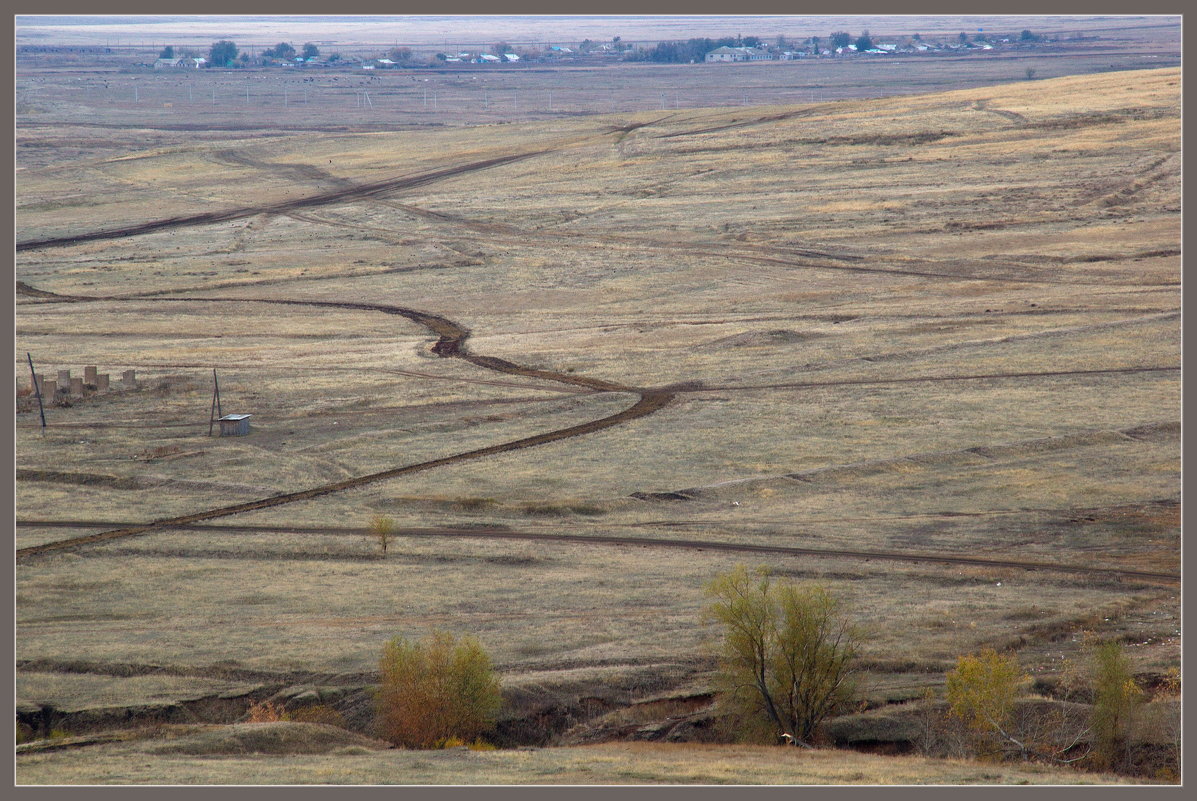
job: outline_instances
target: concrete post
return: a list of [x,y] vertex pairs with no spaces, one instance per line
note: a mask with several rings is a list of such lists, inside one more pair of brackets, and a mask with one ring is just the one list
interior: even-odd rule
[[108,391],[110,383],[110,378],[109,374],[97,374],[95,383],[97,390],[103,392]]
[[84,388],[83,386],[84,382],[82,377],[75,377],[70,379],[70,394],[73,396],[77,396],[81,397],[84,393]]
[[57,382],[55,379],[39,377],[39,383],[42,395],[44,400],[53,400],[57,390]]
[[57,381],[65,387],[69,386],[71,378],[69,369],[65,370],[57,370]]
[[136,387],[136,379],[135,370],[126,370],[122,372],[122,382],[125,388],[130,389]]
[[97,366],[88,366],[84,368],[84,383],[90,385],[95,386],[97,382]]

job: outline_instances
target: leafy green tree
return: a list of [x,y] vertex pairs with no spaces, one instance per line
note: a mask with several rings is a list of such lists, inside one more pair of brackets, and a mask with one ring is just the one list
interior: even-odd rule
[[391,49],[388,55],[391,60],[402,63],[410,60],[412,56],[412,52],[410,48],[404,47],[400,47]]
[[276,45],[272,50],[272,57],[287,60],[294,58],[296,52],[293,46],[288,43],[283,42]]
[[229,66],[237,58],[238,50],[236,46],[232,41],[226,40],[221,40],[216,42],[211,46],[209,51],[208,62],[210,66],[218,66],[222,67]]
[[164,59],[174,59],[174,49],[172,45],[168,45],[163,48],[159,55],[159,58]]
[[1128,742],[1128,731],[1138,709],[1144,700],[1144,693],[1135,680],[1121,642],[1109,640],[1097,644],[1093,650],[1093,673],[1092,677],[1094,694],[1091,723],[1094,741],[1094,754],[1096,761],[1103,769],[1114,769],[1124,766],[1129,755]]
[[820,49],[820,37],[812,36],[810,39],[812,46],[812,53],[818,56]]
[[832,33],[829,38],[829,45],[832,50],[840,48],[846,47],[851,43],[852,39],[851,35],[845,31],[838,31]]
[[875,48],[868,31],[866,29],[856,41],[855,44],[858,51],[865,51]]
[[304,44],[302,51],[302,56],[306,59],[311,59],[319,56],[319,48],[313,43],[309,42]]
[[1028,29],[1021,30],[1020,37],[1020,41],[1028,42],[1038,40],[1038,36]]
[[489,656],[476,639],[468,636],[458,639],[446,632],[434,632],[417,643],[398,636],[386,644],[380,662],[381,684],[377,694],[377,719],[380,736],[399,746],[411,748],[441,748],[453,738],[468,742],[474,740],[493,727],[502,704],[501,688]]
[[709,617],[723,626],[719,679],[722,703],[749,731],[762,724],[773,727],[775,736],[787,736],[791,744],[808,747],[817,728],[824,719],[846,707],[854,693],[852,665],[856,655],[855,631],[841,611],[838,601],[825,588],[773,581],[765,571],[750,572],[741,566],[716,578],[707,587],[707,595],[714,599],[708,610]]

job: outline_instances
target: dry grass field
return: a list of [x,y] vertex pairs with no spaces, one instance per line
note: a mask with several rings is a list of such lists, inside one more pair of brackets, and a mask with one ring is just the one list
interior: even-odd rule
[[449,784],[470,785],[493,784],[635,785],[654,784],[753,785],[945,784],[982,785],[1133,784],[1137,782],[1109,774],[1083,774],[1040,766],[982,765],[974,762],[819,751],[802,753],[768,747],[691,745],[655,743],[614,743],[595,746],[477,751],[462,748],[438,751],[379,750],[384,744],[309,724],[243,724],[233,727],[178,727],[158,731],[156,739],[97,744],[70,754],[69,764],[60,750],[23,755],[21,769],[27,783],[141,784],[145,783],[198,784]]
[[[712,632],[702,626],[703,583],[740,562],[827,584],[862,622],[867,701],[880,707],[937,687],[957,656],[987,646],[1014,649],[1045,692],[1079,659],[1088,635],[1123,638],[1137,674],[1149,684],[1179,665],[1180,70],[1172,68],[1062,77],[900,97],[743,107],[661,109],[510,124],[332,132],[151,130],[142,147],[124,130],[69,128],[79,147],[17,161],[16,376],[27,387],[26,351],[42,373],[137,370],[138,384],[47,408],[44,434],[28,398],[17,399],[17,698],[22,710],[51,705],[69,734],[102,727],[130,709],[173,722],[237,719],[237,701],[301,684],[338,698],[371,682],[383,642],[440,628],[477,635],[494,656],[517,713],[557,715],[554,734],[586,720],[580,698],[605,705],[707,693]],[[824,754],[701,752],[651,745],[433,754],[352,752],[312,762],[152,755],[142,743],[21,754],[19,782],[223,781],[406,782],[983,783],[1110,781],[1104,776],[863,756],[832,765]],[[461,454],[464,458],[290,502],[43,553],[36,546],[306,490]],[[223,411],[254,414],[248,438],[208,437],[212,368],[219,370]],[[412,311],[437,315],[471,332],[460,359],[446,349]],[[384,560],[363,531],[374,515],[392,516],[401,534]],[[567,434],[526,448],[469,453],[561,430]],[[645,397],[665,403],[590,429]],[[112,767],[131,752],[149,769]]]

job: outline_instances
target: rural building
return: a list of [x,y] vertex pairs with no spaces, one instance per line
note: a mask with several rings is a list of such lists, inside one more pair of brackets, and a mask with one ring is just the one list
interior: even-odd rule
[[153,65],[153,69],[176,68],[186,66],[184,62],[188,59],[180,57],[178,58],[160,58],[155,61]]
[[227,414],[217,420],[220,424],[220,436],[246,436],[250,431],[249,414]]
[[772,60],[771,54],[767,51],[749,47],[736,47],[722,46],[707,53],[704,60],[709,63],[716,62],[738,62]]

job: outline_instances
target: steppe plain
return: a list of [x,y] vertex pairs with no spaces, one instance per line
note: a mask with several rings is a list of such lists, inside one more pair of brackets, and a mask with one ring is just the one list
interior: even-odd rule
[[[1179,69],[1062,77],[898,98],[726,108],[657,110],[478,126],[330,132],[154,132],[155,146],[112,153],[82,132],[70,156],[17,165],[16,374],[28,350],[42,368],[137,369],[139,386],[48,409],[44,435],[32,410],[16,415],[18,709],[46,709],[73,734],[130,722],[228,721],[284,687],[313,688],[358,729],[368,726],[366,693],[384,640],[440,628],[477,635],[494,655],[512,699],[508,736],[529,738],[533,719],[558,743],[628,708],[695,711],[708,691],[711,631],[702,626],[703,582],[740,562],[828,585],[864,625],[865,698],[880,709],[938,686],[956,656],[986,646],[1013,648],[1046,693],[1080,657],[1087,633],[1124,638],[1138,675],[1149,683],[1179,666]],[[256,501],[588,424],[634,406],[640,396],[662,401],[642,416],[530,447],[480,455],[292,502],[41,554],[44,543]],[[128,744],[20,755],[18,781],[152,781],[119,773],[103,755]],[[504,360],[523,374],[460,359],[415,318],[338,303],[429,312],[469,330],[468,353]],[[212,368],[219,370],[223,411],[254,414],[248,438],[207,437]],[[1021,781],[997,768],[923,763],[910,781]],[[424,755],[390,781],[485,781]],[[157,775],[211,781],[245,768],[193,756]],[[572,749],[507,781],[579,781]],[[374,515],[393,517],[402,534],[384,559],[363,531]],[[329,756],[323,781],[383,780],[375,769],[339,774],[336,759],[375,759],[356,752]],[[595,781],[680,780],[661,767],[604,774]],[[785,775],[788,781],[867,781],[881,768],[860,768],[851,776]],[[755,773],[703,774],[713,781],[777,781],[766,763]],[[465,751],[452,760],[510,759]]]

